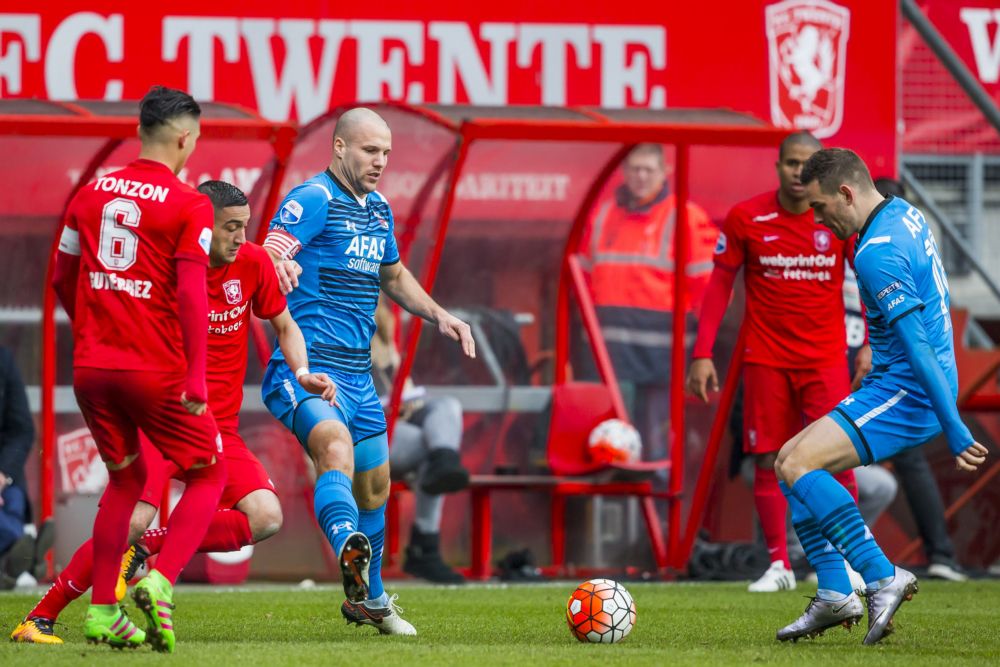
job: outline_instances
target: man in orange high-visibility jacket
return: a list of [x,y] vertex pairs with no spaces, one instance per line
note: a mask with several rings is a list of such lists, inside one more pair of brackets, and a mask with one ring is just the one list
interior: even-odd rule
[[[656,144],[639,144],[623,161],[624,183],[595,208],[580,250],[589,273],[589,283],[604,337],[631,416],[642,437],[645,458],[654,460],[666,457],[674,300],[676,199],[669,189],[663,146]],[[689,320],[684,345],[690,349],[694,339],[693,316],[712,270],[713,251],[719,231],[702,208],[689,202],[687,206],[688,226],[687,303],[685,317]]]

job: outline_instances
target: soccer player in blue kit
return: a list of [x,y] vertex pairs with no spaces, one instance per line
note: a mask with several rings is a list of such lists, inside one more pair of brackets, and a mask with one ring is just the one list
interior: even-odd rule
[[401,262],[394,235],[393,215],[388,202],[375,188],[385,168],[391,148],[391,132],[385,121],[371,109],[354,108],[340,115],[333,132],[333,155],[329,168],[288,192],[272,222],[264,245],[276,262],[296,257],[302,275],[279,271],[292,315],[306,338],[310,367],[327,372],[337,385],[337,406],[301,391],[295,379],[310,368],[288,369],[279,350],[274,353],[263,380],[262,395],[268,410],[296,435],[314,463],[317,475],[314,491],[314,514],[340,563],[346,599],[340,608],[347,621],[376,627],[381,634],[416,635],[416,629],[401,617],[392,597],[385,593],[380,572],[385,523],[385,509],[390,483],[386,420],[371,378],[370,342],[375,330],[374,316],[380,288],[407,311],[436,325],[439,332],[459,342],[466,356],[475,357],[475,347],[469,326],[436,304]]
[[843,149],[823,149],[812,155],[800,174],[816,219],[843,240],[856,234],[855,269],[868,322],[874,365],[859,389],[843,400],[834,410],[793,437],[781,448],[774,468],[791,507],[793,525],[818,574],[818,592],[801,617],[776,633],[781,641],[817,636],[829,627],[857,624],[866,610],[848,582],[844,559],[866,580],[868,630],[863,644],[875,644],[892,631],[892,618],[901,604],[918,592],[915,575],[889,562],[865,525],[850,494],[830,474],[884,460],[905,449],[920,446],[943,431],[959,470],[975,471],[989,453],[962,422],[956,406],[957,380],[947,280],[932,233],[920,211],[901,198],[884,198],[876,190],[866,165],[854,152]]

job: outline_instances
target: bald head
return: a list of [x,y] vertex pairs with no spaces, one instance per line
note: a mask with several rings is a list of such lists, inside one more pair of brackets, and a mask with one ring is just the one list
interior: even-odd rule
[[789,134],[782,142],[779,149],[779,161],[783,158],[787,151],[793,146],[806,148],[809,149],[810,154],[823,148],[822,143],[810,133],[805,131],[800,131]]
[[388,133],[389,127],[383,118],[373,110],[363,107],[356,107],[345,112],[339,117],[335,126],[333,135],[334,141],[339,138],[348,144],[355,140],[359,134],[364,134],[366,130],[381,130]]
[[391,149],[391,132],[386,122],[380,115],[368,108],[358,107],[344,112],[339,118],[334,128],[333,141],[333,156],[330,168],[340,181],[350,189],[360,200],[375,189],[388,160],[388,156]]

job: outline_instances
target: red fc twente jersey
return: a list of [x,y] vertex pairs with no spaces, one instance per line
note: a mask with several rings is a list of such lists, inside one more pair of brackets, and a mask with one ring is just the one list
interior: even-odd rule
[[251,311],[260,319],[270,319],[282,313],[286,307],[285,298],[280,292],[272,260],[265,250],[258,245],[247,243],[240,250],[234,263],[208,269],[209,329],[207,363],[208,403],[218,423],[236,417],[241,407],[248,354],[249,320]]
[[73,327],[75,341],[74,366],[104,369],[184,372],[186,367],[176,294],[176,260],[187,259],[207,264],[212,235],[213,211],[209,198],[179,180],[168,167],[158,162],[139,159],[122,169],[103,176],[81,188],[70,203],[65,222],[67,234],[78,238],[81,259]]
[[716,248],[715,263],[721,268],[734,271],[745,266],[746,306],[745,324],[747,331],[744,361],[778,368],[827,367],[845,364],[846,352],[842,290],[844,275],[845,244],[824,227],[816,223],[811,210],[795,216],[780,206],[776,192],[769,192],[736,205],[726,219]]

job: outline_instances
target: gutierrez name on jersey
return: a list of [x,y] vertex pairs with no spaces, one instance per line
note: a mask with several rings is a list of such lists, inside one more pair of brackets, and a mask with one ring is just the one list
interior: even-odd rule
[[359,235],[353,237],[344,254],[354,256],[348,262],[347,267],[374,274],[378,273],[384,256],[386,242],[384,238],[372,237],[364,235]]
[[135,298],[150,299],[150,294],[152,287],[152,281],[124,278],[114,273],[91,271],[89,275],[90,287],[95,290],[106,290],[124,292]]

